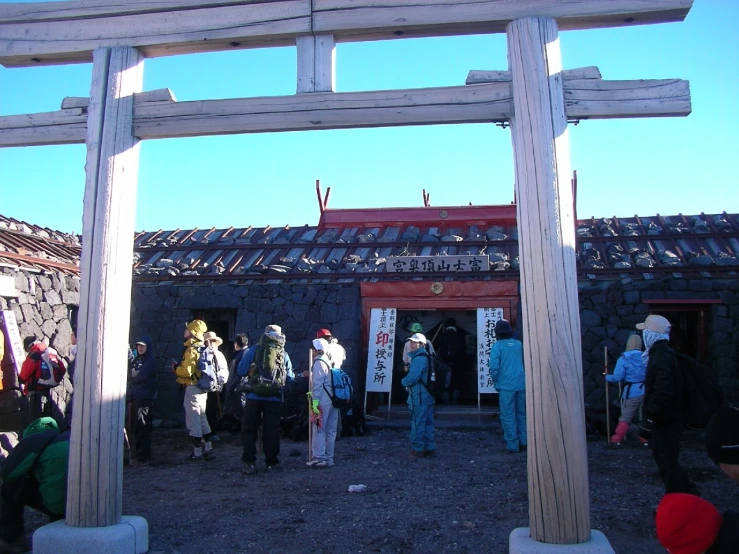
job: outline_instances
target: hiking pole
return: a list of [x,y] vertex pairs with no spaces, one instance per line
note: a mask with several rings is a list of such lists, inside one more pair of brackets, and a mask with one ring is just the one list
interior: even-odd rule
[[[310,463],[313,459],[312,444],[313,428],[313,424],[311,420],[312,408],[312,396],[307,397],[309,424],[308,429],[308,460]],[[309,348],[309,392],[313,393],[312,392],[312,377],[313,355],[313,350]]]
[[605,388],[606,410],[607,441],[608,441],[610,445],[610,439],[611,435],[610,430],[610,408],[609,387],[609,383],[607,379],[608,371],[608,366],[607,347],[604,347],[604,368]]

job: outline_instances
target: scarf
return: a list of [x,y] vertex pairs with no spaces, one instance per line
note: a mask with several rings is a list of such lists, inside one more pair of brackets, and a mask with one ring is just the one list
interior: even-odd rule
[[657,341],[662,340],[669,340],[669,333],[658,333],[654,331],[647,329],[643,329],[643,340],[645,349],[642,356],[645,360],[645,365],[648,364],[649,354],[651,348]]

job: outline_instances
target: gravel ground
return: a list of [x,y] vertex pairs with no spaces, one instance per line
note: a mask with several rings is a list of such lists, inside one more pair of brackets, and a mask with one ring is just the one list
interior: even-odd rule
[[[484,429],[437,429],[438,456],[433,459],[410,460],[407,428],[372,428],[368,435],[337,440],[335,467],[324,470],[306,469],[307,443],[281,442],[282,473],[267,474],[260,459],[256,476],[241,475],[239,436],[226,434],[216,445],[217,459],[206,463],[185,461],[190,443],[184,430],[155,430],[153,465],[133,466],[124,469],[124,513],[143,516],[149,521],[151,553],[226,553],[249,552],[301,553],[388,552],[477,552],[506,553],[509,531],[527,524],[526,454],[506,454],[498,424]],[[602,437],[588,441],[592,527],[605,533],[618,553],[664,553],[654,536],[653,511],[663,491],[649,450],[634,444],[610,450]],[[687,436],[681,459],[703,494],[721,510],[739,506],[739,486],[725,478],[704,454],[697,436]],[[366,493],[347,493],[350,484],[366,484]],[[28,519],[32,529],[43,522],[36,514]]]

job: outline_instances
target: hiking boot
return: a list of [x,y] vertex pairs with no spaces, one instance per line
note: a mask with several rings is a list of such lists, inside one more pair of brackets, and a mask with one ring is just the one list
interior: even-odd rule
[[413,450],[411,450],[409,454],[409,458],[413,461],[417,460],[423,456],[423,454],[424,453]]
[[189,456],[185,460],[192,461],[203,461],[205,456],[201,455],[203,454],[197,455],[193,452],[191,452]]
[[216,458],[216,456],[215,452],[211,449],[211,450],[205,452],[203,457],[204,457],[205,460],[212,460]]
[[267,465],[267,470],[273,472],[281,472],[283,469],[282,465],[279,463],[271,465]]
[[244,462],[243,465],[242,469],[242,473],[243,473],[247,475],[255,475],[257,472],[256,468],[254,463],[252,463]]
[[311,466],[311,469],[315,468],[320,469],[324,469],[328,467],[328,463],[326,461],[322,460],[318,461]]
[[431,451],[427,451],[423,452],[423,457],[428,458],[432,458],[436,457],[436,450],[429,450]]

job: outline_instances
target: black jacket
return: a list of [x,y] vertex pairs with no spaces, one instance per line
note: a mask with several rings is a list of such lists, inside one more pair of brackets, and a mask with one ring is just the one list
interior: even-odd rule
[[724,520],[716,540],[710,548],[706,552],[706,554],[735,554],[739,553],[739,513],[729,510],[723,514]]
[[645,394],[643,408],[644,417],[651,420],[657,425],[662,425],[682,421],[681,408],[682,402],[680,401],[684,388],[679,367],[678,355],[669,345],[668,340],[660,340],[653,344],[649,352],[649,357],[646,370],[645,387]]

